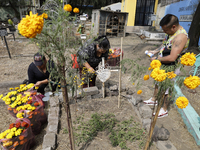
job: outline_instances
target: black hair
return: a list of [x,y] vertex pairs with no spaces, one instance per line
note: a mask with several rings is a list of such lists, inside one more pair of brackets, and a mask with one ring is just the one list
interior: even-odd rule
[[94,40],[95,42],[96,40],[100,48],[103,48],[105,50],[109,50],[110,48],[110,43],[106,36],[104,35],[100,36],[97,36],[99,37]]
[[164,16],[160,22],[159,25],[162,26],[166,25],[168,27],[172,27],[174,25],[179,25],[179,21],[177,17],[175,15],[171,14],[168,14]]

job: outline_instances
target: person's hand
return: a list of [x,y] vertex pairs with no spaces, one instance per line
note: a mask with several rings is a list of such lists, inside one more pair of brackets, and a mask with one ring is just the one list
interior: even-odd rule
[[93,73],[95,73],[95,71],[91,66],[88,70],[88,72]]
[[157,52],[155,50],[152,50],[148,51],[148,53],[156,54]]
[[151,62],[156,59],[158,58],[156,57],[152,57],[150,60]]
[[36,87],[40,87],[42,83],[43,82],[39,81],[35,83],[37,84],[33,85]]

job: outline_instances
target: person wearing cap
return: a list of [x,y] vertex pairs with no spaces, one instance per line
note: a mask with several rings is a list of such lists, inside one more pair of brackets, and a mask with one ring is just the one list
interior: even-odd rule
[[[28,77],[29,83],[34,83],[35,85],[35,87],[40,87],[37,90],[37,92],[41,92],[39,93],[44,94],[44,90],[47,85],[48,85],[50,72],[48,71],[52,69],[50,68],[54,68],[54,64],[53,61],[48,60],[47,62],[47,60],[44,55],[43,55],[38,52],[34,56],[34,62],[31,63],[28,68]],[[49,67],[47,70],[47,66]],[[52,89],[55,90],[55,89],[56,88]],[[47,64],[48,62],[48,66]]]
[[[110,47],[110,43],[106,36],[102,35],[104,36],[99,36],[98,38],[94,39],[90,39],[86,42],[84,43],[82,47],[80,47],[77,53],[77,61],[79,65],[80,69],[79,68],[81,76],[82,75],[82,71],[83,67],[86,67],[89,72],[92,73],[93,73],[93,75],[89,84],[90,88],[91,86],[95,86],[96,75],[94,73],[97,68],[97,67],[102,60],[102,57],[106,58],[105,59],[105,63],[107,59]],[[84,84],[82,88],[87,87],[87,84]]]

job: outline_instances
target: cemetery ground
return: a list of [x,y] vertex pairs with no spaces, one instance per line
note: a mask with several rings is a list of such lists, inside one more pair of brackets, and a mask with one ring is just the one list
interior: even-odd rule
[[[14,42],[12,37],[6,39],[11,53],[12,59],[9,59],[6,47],[4,41],[0,41],[0,82],[0,93],[5,94],[8,92],[10,87],[15,87],[22,83],[23,80],[28,78],[27,75],[27,70],[29,65],[33,60],[33,54],[37,52],[37,46],[28,42],[26,38],[18,38]],[[117,94],[112,96],[107,96],[103,99],[101,98],[90,99],[86,97],[77,101],[77,103],[71,102],[70,106],[74,131],[74,133],[80,124],[91,120],[91,115],[97,114],[114,114],[119,123],[123,121],[133,119],[132,125],[136,121],[138,130],[142,129],[142,124],[134,109],[127,99],[123,96],[121,96],[121,107],[118,109],[118,98]],[[188,131],[186,126],[183,121],[174,104],[171,104],[169,110],[169,115],[164,118],[158,119],[156,125],[159,127],[163,127],[170,131],[170,135],[169,139],[174,146],[175,146],[177,150],[196,150],[200,149],[196,144],[195,140]],[[154,49],[160,45],[158,44],[148,43],[145,39],[141,40],[137,35],[133,34],[125,37],[123,41],[124,59],[128,58],[131,59],[138,59],[137,63],[148,68],[150,63],[149,58],[144,53],[145,50]],[[127,74],[122,74],[122,84],[125,85],[126,89],[135,92],[135,96],[138,89],[143,90],[141,96],[143,100],[149,99],[153,94],[154,87],[153,78],[146,81],[142,80],[143,76],[137,79],[131,80],[131,76],[128,72]],[[120,146],[113,147],[109,138],[110,134],[108,130],[98,132],[96,136],[91,141],[78,146],[76,144],[76,149],[83,150],[85,149],[90,150],[120,150]],[[63,104],[61,101],[61,108],[59,124],[59,131],[57,135],[57,150],[70,150],[69,140],[67,130],[67,118]],[[0,131],[4,131],[8,128],[9,124],[15,122],[15,119],[8,112],[7,107],[2,100],[0,103]],[[199,86],[196,90],[188,90],[185,86],[182,89],[183,94],[187,97],[191,104],[200,116],[199,104],[200,92]],[[44,125],[41,133],[35,136],[36,140],[36,144],[33,150],[41,150],[42,148],[43,137],[46,132],[46,125]],[[106,86],[118,85],[118,80],[119,72],[111,72],[111,78],[106,82]],[[117,37],[115,38],[110,38],[111,48],[120,47],[121,38]],[[139,149],[140,141],[132,142],[128,141],[126,146],[133,150]],[[147,131],[144,131],[139,135],[146,140]],[[100,91],[102,85],[97,78],[97,86]],[[151,147],[152,150],[157,150],[155,143]],[[192,49],[189,51],[193,51],[197,54],[198,50]],[[186,67],[187,73],[192,68]],[[138,82],[139,84],[139,88],[135,89]],[[48,114],[48,105],[45,110]]]

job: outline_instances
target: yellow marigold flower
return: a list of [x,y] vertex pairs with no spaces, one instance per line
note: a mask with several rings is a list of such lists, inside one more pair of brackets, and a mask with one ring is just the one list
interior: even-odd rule
[[135,83],[132,83],[133,86]]
[[149,79],[149,75],[145,75],[143,78],[144,80],[148,80]]
[[46,19],[48,18],[48,15],[45,13],[44,14],[43,12],[42,17]]
[[176,99],[176,103],[177,107],[181,109],[186,108],[189,102],[187,98],[185,97],[180,97]]
[[190,77],[185,78],[184,83],[185,86],[191,89],[194,89],[200,85],[200,78],[197,76],[191,76],[190,74]]
[[173,70],[172,72],[168,72],[167,75],[168,78],[171,79],[177,76],[176,75]]
[[193,53],[188,53],[190,52],[186,53],[180,58],[181,62],[181,64],[188,66],[193,66],[196,60],[196,56],[195,58],[196,55]]
[[3,95],[2,93],[0,96],[0,100],[3,96]]
[[155,68],[151,73],[151,77],[155,80],[160,82],[165,80],[166,79],[167,75],[165,72],[165,70],[160,70],[159,68]]
[[26,18],[22,18],[22,19],[18,25],[18,29],[20,34],[28,38],[35,38],[37,34],[40,34],[43,28],[44,20],[42,15],[38,16],[38,14],[32,14],[32,11],[30,11],[30,16],[28,15],[26,15]]
[[39,87],[35,87],[36,90],[40,88]]
[[151,70],[153,68],[149,67],[148,70]]
[[161,64],[162,63],[158,60],[153,60],[150,64],[150,65],[152,69],[159,68],[160,68]]
[[16,117],[19,118],[23,118],[24,113],[17,113]]
[[12,145],[14,143],[12,141],[8,141],[4,143],[3,142],[3,147],[8,147]]
[[16,126],[15,128],[14,126],[11,130],[11,132],[13,132],[17,130]]
[[142,92],[142,90],[138,90],[137,93],[137,94],[141,94]]
[[9,90],[13,90],[15,88],[9,88]]
[[64,10],[70,12],[72,11],[72,6],[69,4],[68,4],[64,6]]
[[19,88],[20,87],[15,87],[15,90],[18,90]]
[[11,99],[13,102],[16,98],[17,97],[12,97]]
[[75,13],[79,13],[79,9],[78,8],[74,8],[73,11]]

